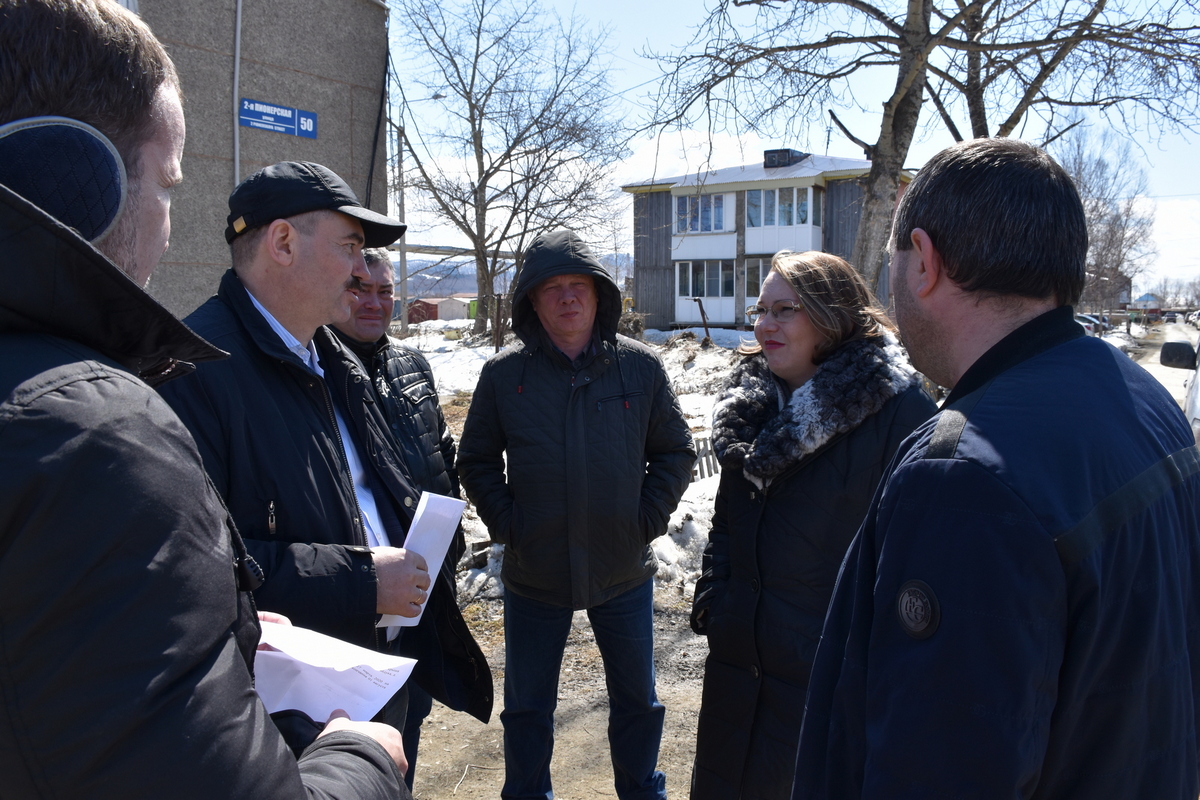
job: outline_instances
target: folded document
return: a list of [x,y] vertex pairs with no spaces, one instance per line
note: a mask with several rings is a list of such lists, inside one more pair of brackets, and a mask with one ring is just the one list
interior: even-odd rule
[[[466,505],[464,500],[423,491],[403,545],[406,550],[418,553],[426,559],[432,582],[436,581],[438,573],[445,559]],[[405,617],[397,615],[382,615],[376,627],[405,626],[414,626],[419,623],[424,611],[424,604],[416,617]]]
[[352,720],[369,721],[402,686],[411,673],[416,660],[388,655],[356,646],[311,630],[263,621],[261,641],[275,650],[257,650],[255,661],[255,682],[257,691],[268,713],[288,709],[299,709],[318,722],[324,722],[334,710],[344,709]]

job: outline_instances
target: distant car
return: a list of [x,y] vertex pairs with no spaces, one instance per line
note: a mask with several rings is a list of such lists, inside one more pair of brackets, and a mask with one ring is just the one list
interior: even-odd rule
[[1176,312],[1169,311],[1164,313],[1163,317],[1163,321],[1169,323],[1177,323],[1177,316]]
[[1098,336],[1102,334],[1105,329],[1104,325],[1097,318],[1084,314],[1075,314],[1075,321],[1079,324],[1084,327],[1089,334]]
[[1109,318],[1107,317],[1101,319],[1091,314],[1074,314],[1078,317],[1081,317],[1091,321],[1092,325],[1096,326],[1096,330],[1101,331],[1111,331],[1112,327],[1109,323]]
[[1160,354],[1160,363],[1165,366],[1193,370],[1193,374],[1189,381],[1188,387],[1183,406],[1184,412],[1192,428],[1196,441],[1200,445],[1200,370],[1197,370],[1197,354],[1195,348],[1188,342],[1167,342],[1162,347]]

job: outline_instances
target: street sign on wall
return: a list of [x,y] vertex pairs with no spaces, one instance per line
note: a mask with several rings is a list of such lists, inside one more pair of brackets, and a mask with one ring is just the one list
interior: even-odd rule
[[317,139],[317,113],[250,99],[242,97],[239,115],[240,126],[250,127],[313,139]]

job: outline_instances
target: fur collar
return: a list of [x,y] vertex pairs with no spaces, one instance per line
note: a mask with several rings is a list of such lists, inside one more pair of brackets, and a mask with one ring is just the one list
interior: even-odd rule
[[895,337],[888,334],[881,338],[849,342],[819,366],[814,376],[787,399],[785,386],[772,374],[762,353],[746,357],[732,372],[718,398],[713,411],[712,442],[722,468],[741,468],[748,479],[761,488],[783,471],[837,436],[853,429],[882,408],[887,401],[921,381]]

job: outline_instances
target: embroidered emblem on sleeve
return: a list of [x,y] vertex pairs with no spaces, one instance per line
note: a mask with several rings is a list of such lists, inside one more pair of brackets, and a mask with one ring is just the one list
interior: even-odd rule
[[940,610],[938,602],[931,588],[922,581],[910,580],[901,587],[897,599],[897,610],[900,624],[909,635],[916,639],[922,640],[931,637],[940,625]]

